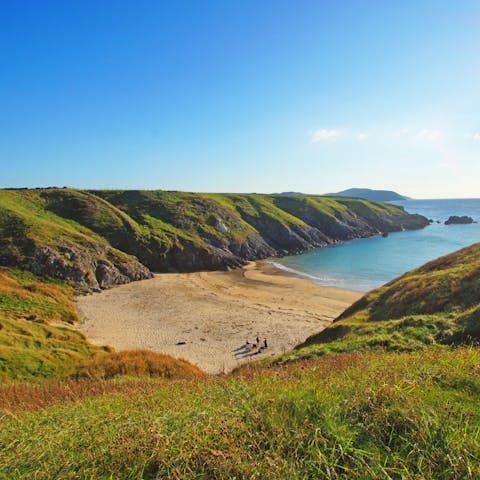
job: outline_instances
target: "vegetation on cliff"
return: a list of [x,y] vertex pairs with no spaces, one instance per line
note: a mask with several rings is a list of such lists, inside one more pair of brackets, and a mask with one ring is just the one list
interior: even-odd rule
[[357,199],[332,199],[325,197],[287,197],[279,195],[235,194],[205,194],[157,191],[81,191],[69,189],[0,190],[0,265],[21,267],[40,275],[68,280],[81,290],[94,290],[149,277],[152,271],[186,271],[223,269],[240,265],[249,260],[290,253],[297,253],[341,240],[374,235],[378,233],[427,226],[427,219],[418,215],[409,215],[400,207]]

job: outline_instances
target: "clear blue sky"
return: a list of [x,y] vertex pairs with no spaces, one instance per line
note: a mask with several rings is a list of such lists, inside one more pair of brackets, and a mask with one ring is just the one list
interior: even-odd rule
[[269,192],[291,190],[320,193],[356,186],[393,189],[414,197],[480,197],[480,4],[479,0],[333,1],[282,0],[200,1],[25,1],[3,2],[0,18],[0,186],[28,186],[67,185],[82,188],[154,188],[202,191]]

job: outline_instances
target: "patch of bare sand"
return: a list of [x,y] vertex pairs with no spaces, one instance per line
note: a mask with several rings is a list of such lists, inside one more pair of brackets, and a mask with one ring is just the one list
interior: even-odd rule
[[[346,308],[360,297],[358,293],[339,289],[318,286],[306,280],[285,274],[264,262],[253,262],[245,267],[228,272],[202,272],[187,274],[159,274],[152,279],[126,284],[107,291],[78,298],[76,302],[80,315],[84,320],[81,330],[93,344],[109,345],[118,350],[129,349],[148,349],[188,360],[210,374],[228,371],[245,361],[287,351],[303,341],[310,335],[323,329]],[[254,344],[257,336],[262,340],[267,337],[269,347],[257,354],[257,348],[244,347],[246,340]]]

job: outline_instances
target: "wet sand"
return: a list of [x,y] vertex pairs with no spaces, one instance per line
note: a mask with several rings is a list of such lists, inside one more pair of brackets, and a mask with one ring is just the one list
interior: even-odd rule
[[[113,346],[116,350],[133,349],[148,349],[188,360],[210,374],[226,372],[243,362],[290,350],[310,335],[323,329],[337,316],[362,295],[356,292],[321,286],[285,273],[266,262],[253,262],[245,267],[227,272],[200,272],[188,274],[160,274],[151,279],[127,284],[103,292],[77,298],[76,305],[83,322],[80,329],[93,344]],[[245,346],[246,342],[255,343],[257,335],[262,342],[267,338],[268,348],[258,352],[258,347]]]

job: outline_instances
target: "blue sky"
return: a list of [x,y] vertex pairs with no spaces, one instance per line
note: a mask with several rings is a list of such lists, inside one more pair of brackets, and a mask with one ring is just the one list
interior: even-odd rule
[[393,189],[417,198],[480,197],[480,1],[305,1],[103,1],[44,1],[3,2],[0,18],[0,187],[66,185],[82,188],[156,188],[198,191],[269,192],[292,190],[318,194],[355,186]]

